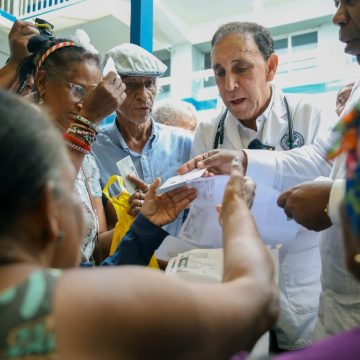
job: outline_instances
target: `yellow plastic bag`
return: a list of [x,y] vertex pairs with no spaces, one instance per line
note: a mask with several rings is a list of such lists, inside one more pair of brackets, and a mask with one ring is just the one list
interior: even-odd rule
[[[117,218],[117,222],[114,229],[114,233],[111,244],[110,255],[113,255],[118,245],[123,237],[129,229],[135,217],[128,213],[130,206],[128,201],[130,196],[129,192],[126,189],[122,177],[117,175],[112,175],[109,179],[103,190],[103,193],[105,196],[112,204],[116,213]],[[111,197],[109,193],[109,188],[116,182],[118,182],[121,192],[119,196]],[[153,255],[148,265],[150,267],[159,269],[159,267],[155,255]]]

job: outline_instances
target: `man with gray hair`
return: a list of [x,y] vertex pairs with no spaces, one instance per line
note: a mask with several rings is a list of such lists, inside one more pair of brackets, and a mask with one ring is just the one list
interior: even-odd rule
[[[109,50],[105,57],[105,62],[111,57],[114,62],[117,71],[126,87],[126,98],[117,111],[113,123],[101,129],[96,142],[93,146],[93,153],[99,168],[102,188],[111,176],[119,173],[117,162],[123,159],[135,169],[141,181],[134,182],[139,188],[130,198],[130,211],[134,216],[140,211],[146,191],[146,184],[152,183],[159,176],[163,182],[176,174],[176,169],[185,161],[189,160],[192,140],[191,135],[185,131],[174,131],[170,128],[161,124],[155,123],[151,115],[153,106],[157,93],[157,78],[165,73],[167,67],[153,55],[137,45],[126,43]],[[184,214],[180,214],[177,220],[167,226],[166,230],[172,235],[178,235]],[[119,185],[114,185],[110,191],[111,196],[117,195],[120,191]]]
[[197,126],[197,115],[195,107],[190,103],[185,101],[177,100],[166,99],[156,102],[153,112],[153,117],[156,122],[164,124],[169,126],[178,127],[189,131],[193,134]]
[[[211,56],[215,78],[224,106],[215,118],[200,123],[195,133],[192,151],[193,157],[213,149],[221,148],[235,150],[248,149],[281,150],[285,151],[313,143],[321,130],[321,111],[301,97],[294,94],[286,95],[273,83],[278,65],[278,57],[274,51],[274,42],[268,30],[259,24],[246,22],[231,22],[221,26],[215,33],[211,42],[212,49]],[[278,243],[283,244],[280,256],[280,277],[279,281],[281,310],[279,320],[272,333],[276,349],[295,349],[310,344],[316,321],[321,287],[320,282],[321,269],[317,234],[300,229],[292,242],[280,238]]]

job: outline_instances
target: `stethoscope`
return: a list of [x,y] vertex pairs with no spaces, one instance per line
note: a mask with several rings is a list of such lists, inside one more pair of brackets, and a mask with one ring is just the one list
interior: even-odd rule
[[[227,108],[222,115],[218,124],[217,130],[215,136],[213,147],[215,149],[222,148],[223,142],[224,140],[225,122],[228,112]],[[293,121],[290,110],[288,102],[285,96],[283,98],[285,104],[287,116],[288,128],[288,141],[289,149],[293,149],[294,144],[293,127]],[[249,143],[249,148],[264,149],[270,150],[274,150],[274,147],[267,145],[262,144],[260,140],[256,139]],[[256,140],[256,146],[252,147],[251,148],[250,144]]]

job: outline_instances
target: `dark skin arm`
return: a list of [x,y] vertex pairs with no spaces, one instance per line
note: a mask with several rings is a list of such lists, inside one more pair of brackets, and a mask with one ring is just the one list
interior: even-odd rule
[[[74,270],[62,277],[57,287],[55,303],[55,319],[57,326],[58,349],[61,357],[72,359],[112,359],[116,358],[137,359],[228,359],[235,353],[241,350],[249,350],[261,334],[273,325],[278,314],[277,291],[273,281],[273,267],[268,253],[260,239],[247,204],[242,198],[244,181],[239,168],[235,166],[231,179],[225,193],[221,214],[223,226],[224,252],[224,284],[195,284],[182,281],[164,275],[160,272],[143,268],[127,267],[84,271]],[[89,322],[97,326],[88,326]],[[70,290],[73,296],[68,296]]]

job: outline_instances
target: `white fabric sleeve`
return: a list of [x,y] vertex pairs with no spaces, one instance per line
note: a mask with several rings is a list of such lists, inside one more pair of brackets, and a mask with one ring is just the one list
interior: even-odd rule
[[345,179],[334,180],[330,193],[330,194],[328,206],[328,215],[330,218],[333,225],[340,226],[341,224],[340,209],[340,205],[345,195],[345,191],[346,183]]
[[290,188],[300,183],[313,180],[320,176],[329,177],[333,162],[326,159],[326,155],[327,151],[334,141],[334,134],[329,132],[327,138],[318,137],[313,144],[304,146],[300,148],[282,152],[278,151],[258,150],[245,150],[248,160],[247,175],[254,178],[255,183],[266,184],[281,192]]
[[275,180],[277,171],[276,166],[276,157],[271,155],[275,154],[268,150],[253,150],[243,149],[247,156],[248,160],[246,175],[255,181],[257,185],[261,185],[265,186],[274,187]]

